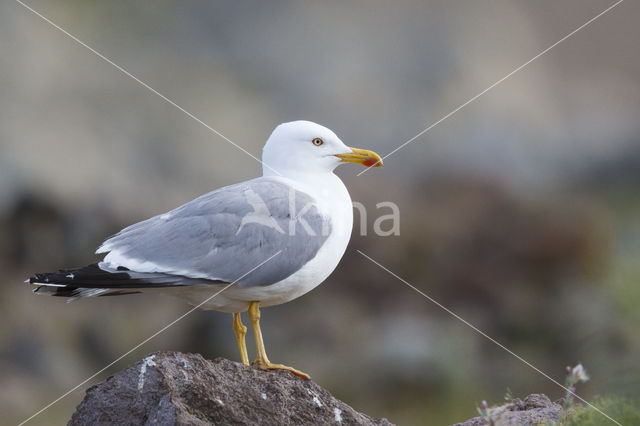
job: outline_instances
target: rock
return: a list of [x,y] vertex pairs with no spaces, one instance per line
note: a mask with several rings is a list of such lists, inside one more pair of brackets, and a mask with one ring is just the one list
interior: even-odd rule
[[[488,412],[489,416],[494,425],[498,426],[505,425],[516,425],[530,426],[544,424],[553,424],[560,420],[562,412],[562,406],[553,402],[544,394],[532,394],[521,400],[517,398],[508,403],[498,407],[489,407]],[[486,426],[489,422],[481,417],[476,417],[453,426]]]
[[286,371],[263,371],[221,358],[212,361],[206,360],[199,354],[186,354],[174,352],[157,352],[130,366],[87,390],[86,395],[71,418],[69,425],[104,424],[158,424],[207,425],[211,424],[238,425],[256,424],[265,425],[284,424],[327,425],[331,424],[392,425],[385,419],[374,419],[353,409],[313,382],[301,379]]

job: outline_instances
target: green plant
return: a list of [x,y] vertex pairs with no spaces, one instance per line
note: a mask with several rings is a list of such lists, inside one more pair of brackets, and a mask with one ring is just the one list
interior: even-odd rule
[[[631,401],[626,398],[618,396],[598,397],[593,403],[597,408],[608,415],[613,418],[622,425],[640,425],[640,405],[638,401]],[[567,418],[563,425],[568,426],[589,426],[610,425],[613,423],[596,410],[586,407],[581,407],[573,414]]]
[[572,368],[569,366],[566,367],[566,375],[565,384],[566,392],[563,403],[562,414],[560,420],[560,424],[564,424],[569,415],[574,413],[573,412],[572,408],[575,391],[575,385],[581,382],[587,382],[590,378],[580,362],[578,365]]

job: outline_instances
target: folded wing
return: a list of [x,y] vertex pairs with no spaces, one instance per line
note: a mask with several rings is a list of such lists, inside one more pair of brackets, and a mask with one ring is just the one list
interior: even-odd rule
[[[132,225],[105,241],[97,253],[107,253],[103,265],[112,269],[122,268],[141,273],[158,273],[219,282],[235,282],[242,287],[271,285],[288,277],[314,257],[329,235],[331,228],[328,217],[321,214],[312,197],[276,179],[264,177],[222,188],[204,195],[169,212]],[[247,273],[271,257],[273,258],[252,272]]]

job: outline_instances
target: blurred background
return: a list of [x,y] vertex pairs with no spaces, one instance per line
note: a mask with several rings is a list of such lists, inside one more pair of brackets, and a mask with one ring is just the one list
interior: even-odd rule
[[[360,236],[357,216],[352,241],[335,273],[321,286],[296,301],[263,311],[263,328],[270,358],[308,371],[318,383],[360,411],[404,425],[453,423],[473,416],[481,399],[498,404],[509,389],[514,396],[543,392],[557,400],[562,390],[358,254],[363,251],[561,382],[565,366],[583,362],[593,380],[577,389],[586,398],[611,394],[637,397],[640,390],[640,77],[638,3],[626,1],[388,159],[385,166],[357,177],[360,167],[338,169],[354,199],[368,207],[367,236]],[[182,300],[149,295],[90,299],[67,304],[63,299],[35,296],[23,280],[33,273],[95,263],[94,249],[107,237],[128,224],[171,209],[210,190],[261,174],[261,165],[15,2],[0,3],[0,409],[7,424],[21,421],[190,308]],[[28,4],[258,157],[264,142],[277,123],[306,118],[332,128],[348,145],[372,149],[384,155],[608,7],[614,0],[525,0],[353,2],[101,2],[29,0]],[[95,379],[94,384],[155,350],[187,351],[239,360],[229,314],[197,311]],[[390,211],[374,207],[381,201],[394,201],[401,210],[400,236],[376,237],[372,231],[374,219]],[[84,394],[84,386],[36,418],[29,424],[65,423]]]

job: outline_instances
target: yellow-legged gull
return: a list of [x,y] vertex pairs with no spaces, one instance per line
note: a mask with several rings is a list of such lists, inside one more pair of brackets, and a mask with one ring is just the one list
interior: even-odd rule
[[351,199],[343,182],[332,171],[343,162],[359,163],[368,167],[382,165],[381,158],[375,152],[347,147],[331,130],[309,121],[296,121],[277,126],[263,148],[263,176],[212,191],[173,210],[127,227],[104,242],[96,252],[107,254],[101,262],[79,269],[37,274],[29,279],[39,293],[72,298],[125,294],[154,290],[182,297],[195,306],[230,283],[234,284],[200,307],[234,313],[233,325],[244,364],[249,364],[245,341],[246,327],[242,324],[240,313],[247,310],[253,327],[257,350],[256,366],[263,369],[286,369],[303,378],[310,377],[294,368],[270,362],[267,357],[259,324],[260,316],[259,306],[272,306],[290,301],[313,289],[330,275],[343,255],[351,235],[353,216]]

